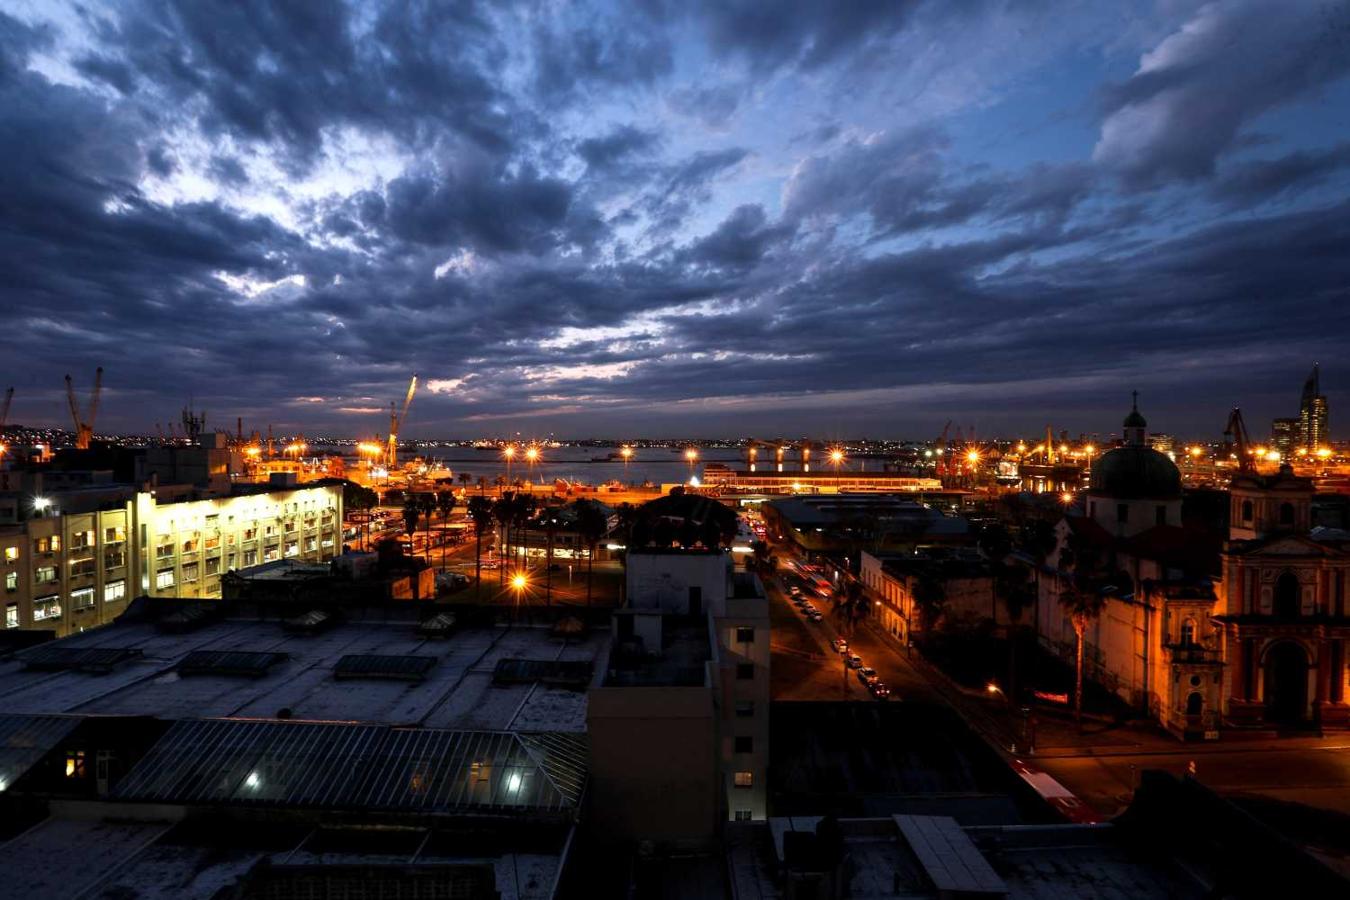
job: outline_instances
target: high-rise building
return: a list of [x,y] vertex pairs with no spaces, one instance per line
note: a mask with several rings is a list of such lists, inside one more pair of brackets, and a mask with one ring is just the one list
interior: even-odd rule
[[1303,388],[1300,406],[1299,426],[1299,445],[1307,450],[1312,451],[1326,444],[1328,439],[1328,409],[1327,400],[1320,390],[1319,366],[1315,364]]
[[1301,429],[1300,419],[1285,417],[1274,419],[1272,425],[1272,435],[1271,442],[1274,448],[1280,452],[1282,458],[1289,458],[1299,446]]

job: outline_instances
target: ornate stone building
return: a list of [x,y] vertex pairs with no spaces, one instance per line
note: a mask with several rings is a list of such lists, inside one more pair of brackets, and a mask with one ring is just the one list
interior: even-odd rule
[[1057,546],[1046,560],[1048,571],[1040,579],[1037,625],[1042,643],[1072,661],[1076,638],[1063,598],[1068,591],[1096,590],[1104,600],[1100,614],[1089,624],[1085,640],[1086,674],[1181,737],[1215,736],[1222,703],[1222,660],[1219,636],[1211,620],[1218,600],[1213,586],[1219,573],[1218,536],[1181,525],[1182,490],[1180,472],[1170,458],[1147,445],[1147,424],[1136,405],[1124,422],[1125,445],[1105,453],[1094,465],[1082,515],[1067,515],[1056,528]]
[[1223,599],[1214,621],[1222,628],[1225,657],[1226,722],[1234,726],[1343,728],[1350,724],[1346,685],[1346,648],[1350,640],[1350,535],[1335,529],[1311,528],[1312,480],[1298,477],[1286,466],[1270,477],[1245,472],[1234,477],[1230,489],[1231,536],[1223,554]]

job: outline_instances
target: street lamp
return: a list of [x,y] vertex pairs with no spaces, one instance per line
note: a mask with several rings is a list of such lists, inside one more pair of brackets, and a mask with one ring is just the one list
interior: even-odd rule
[[838,475],[840,467],[845,461],[845,454],[843,450],[839,448],[832,448],[829,453],[829,460],[834,467],[837,475]]
[[689,465],[691,481],[694,476],[694,469],[696,461],[698,457],[698,453],[697,449],[693,447],[688,447],[685,452],[685,457]]
[[513,444],[508,444],[503,451],[503,455],[506,461],[507,482],[510,483],[511,479],[511,465],[517,450]]
[[626,445],[621,448],[620,453],[623,460],[625,477],[626,482],[628,478],[628,464],[634,452],[632,447]]
[[525,450],[525,455],[529,469],[529,474],[532,482],[533,477],[533,468],[540,457],[540,451],[537,446],[530,446]]

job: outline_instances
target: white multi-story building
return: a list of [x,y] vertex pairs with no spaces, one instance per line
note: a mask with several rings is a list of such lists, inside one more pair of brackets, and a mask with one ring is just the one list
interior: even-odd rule
[[39,499],[30,519],[0,527],[0,573],[6,628],[54,630],[61,636],[111,622],[138,595],[219,598],[222,573],[276,559],[327,560],[341,552],[342,491],[339,485],[315,485],[204,498],[171,499],[128,488],[120,498],[99,487],[96,500],[89,491],[58,492]]

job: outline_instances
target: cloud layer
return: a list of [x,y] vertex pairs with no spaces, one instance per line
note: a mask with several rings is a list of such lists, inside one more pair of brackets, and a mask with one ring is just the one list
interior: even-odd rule
[[192,398],[216,420],[358,436],[381,428],[379,413],[417,371],[428,384],[408,429],[422,436],[773,433],[925,435],[952,417],[990,435],[1055,424],[1106,433],[1130,388],[1143,390],[1156,423],[1189,435],[1219,430],[1227,407],[1240,402],[1259,417],[1290,414],[1303,371],[1320,359],[1329,392],[1350,385],[1339,360],[1350,324],[1350,2],[1087,4],[1069,11],[1016,2],[831,4],[671,3],[568,5],[206,3],[144,0],[97,12],[80,5],[25,5],[0,13],[0,268],[0,322],[8,338],[4,374],[17,388],[12,422],[63,424],[62,374],[108,370],[101,427],[147,431]]

